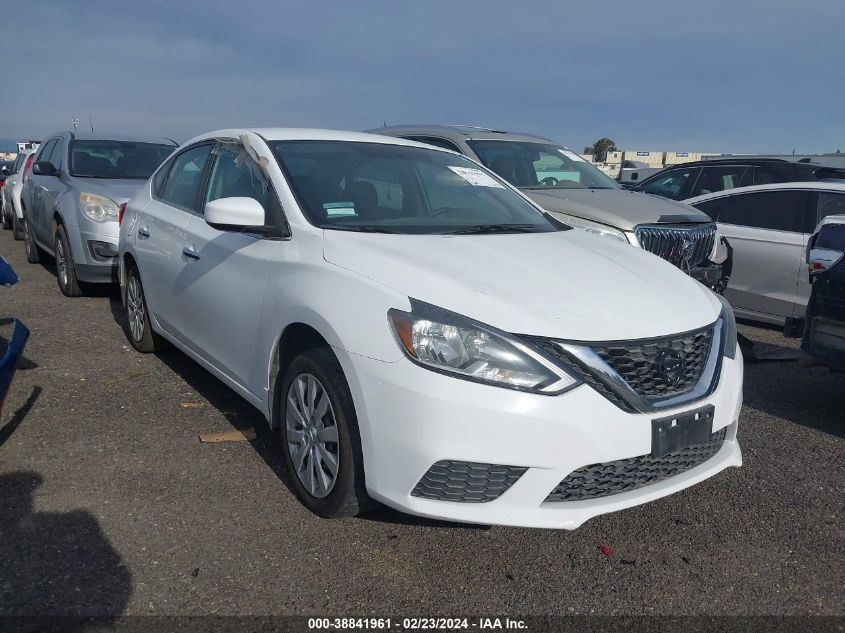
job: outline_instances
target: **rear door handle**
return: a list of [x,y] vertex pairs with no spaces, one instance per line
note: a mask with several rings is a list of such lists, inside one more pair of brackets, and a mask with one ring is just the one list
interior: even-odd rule
[[185,246],[182,250],[182,254],[187,257],[196,260],[200,260],[200,254],[191,247]]
[[142,238],[148,238],[150,237],[150,233],[147,227],[140,227],[138,231],[138,235]]

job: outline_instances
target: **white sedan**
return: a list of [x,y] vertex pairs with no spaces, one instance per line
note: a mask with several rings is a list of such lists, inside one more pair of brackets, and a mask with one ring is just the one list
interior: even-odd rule
[[657,256],[563,226],[491,171],[456,153],[386,136],[301,129],[233,129],[205,133],[182,146],[120,212],[120,276],[132,345],[141,352],[156,351],[165,340],[182,350],[258,408],[281,437],[280,447],[298,497],[309,509],[325,517],[356,515],[378,501],[409,513],[457,521],[573,529],[593,516],[664,497],[742,463],[737,433],[743,371],[732,312],[720,298]]

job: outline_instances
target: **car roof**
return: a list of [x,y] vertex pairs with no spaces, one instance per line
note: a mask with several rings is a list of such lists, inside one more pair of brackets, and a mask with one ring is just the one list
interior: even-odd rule
[[466,125],[409,124],[405,125],[388,126],[367,130],[368,133],[393,135],[431,135],[444,137],[458,138],[464,140],[500,140],[532,142],[555,143],[549,139],[528,133],[512,132],[486,127]]
[[97,133],[85,132],[79,132],[75,133],[65,130],[46,136],[45,139],[49,140],[53,138],[60,137],[71,138],[75,140],[110,141],[125,141],[173,145],[174,147],[179,144],[172,139],[164,137],[151,137],[135,135],[124,133],[96,132]]
[[799,182],[775,183],[734,188],[705,194],[681,201],[686,204],[693,204],[707,200],[735,195],[764,191],[791,190],[818,190],[842,192],[845,193],[845,181],[833,181],[817,180],[819,181]]
[[302,140],[364,142],[418,147],[453,153],[448,150],[437,148],[421,143],[389,136],[340,130],[312,128],[232,128],[212,131],[196,136],[185,143],[186,145],[203,140],[221,138],[237,138],[249,132],[253,133],[268,141]]

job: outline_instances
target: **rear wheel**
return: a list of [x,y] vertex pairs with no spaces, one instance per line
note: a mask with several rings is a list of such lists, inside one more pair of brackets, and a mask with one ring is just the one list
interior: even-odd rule
[[80,297],[83,293],[77,278],[74,262],[64,225],[57,225],[54,249],[58,284],[63,294],[69,297]]
[[370,510],[375,504],[365,492],[363,458],[356,414],[347,382],[337,359],[329,348],[315,348],[305,352],[295,358],[286,371],[277,392],[280,399],[278,408],[279,426],[283,448],[283,456],[295,492],[304,505],[318,515],[328,518],[355,516]]
[[28,263],[37,264],[40,260],[40,250],[35,241],[34,237],[34,233],[30,224],[24,218],[21,222],[23,223],[24,237],[24,244],[26,259]]
[[12,210],[12,222],[13,236],[14,240],[19,241],[24,240],[25,238],[24,220],[18,218],[13,208]]
[[145,297],[138,270],[133,266],[127,270],[127,280],[124,299],[127,313],[128,327],[128,334],[130,342],[137,351],[144,353],[149,353],[163,350],[166,346],[166,342],[152,330]]

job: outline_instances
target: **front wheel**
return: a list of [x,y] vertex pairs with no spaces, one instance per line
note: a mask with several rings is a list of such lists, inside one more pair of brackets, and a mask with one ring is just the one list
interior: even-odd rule
[[137,267],[131,266],[127,272],[127,279],[124,300],[127,312],[128,326],[128,336],[131,344],[138,351],[142,353],[150,353],[163,350],[166,346],[165,341],[152,330],[143,288]]
[[[58,284],[63,294],[69,297],[76,297],[84,295],[76,275],[75,265],[66,232],[65,227],[60,224],[56,230],[54,250]],[[27,222],[28,231],[32,230]]]
[[8,230],[13,228],[12,218],[13,216],[13,210],[11,215],[10,213],[5,202],[2,206],[2,223],[3,229]]
[[316,514],[328,518],[355,516],[370,510],[375,504],[366,493],[360,437],[354,406],[347,382],[337,359],[329,348],[314,348],[296,357],[286,371],[277,392],[280,399],[278,410],[279,426],[283,448],[283,457],[295,492],[303,504]]

